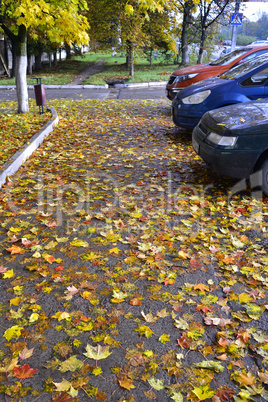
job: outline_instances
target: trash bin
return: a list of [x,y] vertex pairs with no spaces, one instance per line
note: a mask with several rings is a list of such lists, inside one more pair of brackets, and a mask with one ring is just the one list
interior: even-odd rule
[[41,78],[36,78],[37,82],[36,86],[35,84],[34,86],[36,102],[36,105],[39,106],[39,114],[44,113],[43,106],[46,105],[46,98],[44,84],[41,83]]

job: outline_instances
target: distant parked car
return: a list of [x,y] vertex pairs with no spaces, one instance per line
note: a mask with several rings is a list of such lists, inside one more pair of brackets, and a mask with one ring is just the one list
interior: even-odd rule
[[261,46],[264,45],[268,45],[268,40],[261,40],[253,42],[252,41],[251,45],[257,45]]
[[268,97],[268,54],[264,54],[234,67],[217,77],[208,79],[184,89],[178,93],[172,104],[173,116],[174,123],[178,126],[189,129],[193,129],[198,123],[204,113],[210,110],[237,103],[242,103],[261,98]]
[[[224,57],[226,54],[230,53],[232,48],[230,47],[232,46],[227,46],[229,47],[225,47],[222,51],[220,55],[220,57]],[[235,47],[235,50],[240,49],[240,47]]]
[[242,63],[258,55],[263,53],[268,52],[268,44],[264,46],[248,46],[239,48],[228,54],[208,64],[201,64],[190,66],[176,70],[170,77],[168,82],[166,86],[166,95],[168,99],[173,100],[177,93],[184,88],[194,83],[198,82],[207,78],[215,76],[222,73],[226,71],[236,64]]
[[222,175],[240,179],[249,177],[255,172],[261,173],[255,177],[259,182],[251,182],[252,186],[261,185],[263,191],[268,197],[268,99],[263,99],[242,104],[230,106],[210,111],[204,114],[198,125],[194,128],[192,138],[192,145],[197,154],[216,172]]
[[231,42],[233,41],[230,40],[224,40],[222,43],[223,46],[231,46]]

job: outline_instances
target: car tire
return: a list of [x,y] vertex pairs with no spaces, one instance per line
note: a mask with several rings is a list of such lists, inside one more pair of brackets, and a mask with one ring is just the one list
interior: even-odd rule
[[262,181],[262,190],[265,195],[268,196],[268,159],[266,159],[263,163],[261,167]]

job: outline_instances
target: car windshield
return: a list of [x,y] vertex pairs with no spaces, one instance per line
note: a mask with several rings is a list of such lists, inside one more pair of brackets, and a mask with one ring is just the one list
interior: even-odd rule
[[237,79],[244,75],[250,71],[262,65],[263,64],[268,62],[268,57],[267,53],[262,55],[258,56],[248,61],[238,65],[231,68],[225,72],[219,75],[219,78],[226,79]]
[[215,61],[211,63],[209,63],[209,65],[216,66],[221,65],[225,65],[230,63],[240,56],[248,52],[252,48],[239,48],[241,49],[237,49],[232,52],[225,55],[221,57]]

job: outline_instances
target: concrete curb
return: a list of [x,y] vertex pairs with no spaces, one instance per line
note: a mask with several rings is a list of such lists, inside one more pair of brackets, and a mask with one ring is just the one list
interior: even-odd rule
[[46,108],[51,112],[53,117],[50,121],[46,123],[44,127],[39,131],[18,151],[6,162],[4,164],[2,168],[0,168],[0,189],[6,181],[7,177],[13,174],[20,168],[27,158],[31,156],[32,154],[49,134],[49,133],[53,131],[54,127],[58,124],[58,116],[56,110],[51,107]]
[[[105,85],[44,85],[45,89],[108,89],[109,87],[107,84]],[[115,84],[114,88],[129,88],[134,87],[132,88],[141,87],[148,87],[146,88],[153,86],[165,86],[167,82],[168,81],[162,81],[160,82],[136,83],[130,84]],[[0,90],[10,89],[14,89],[17,87],[14,85],[0,85]],[[28,85],[28,89],[34,89],[34,85]]]

